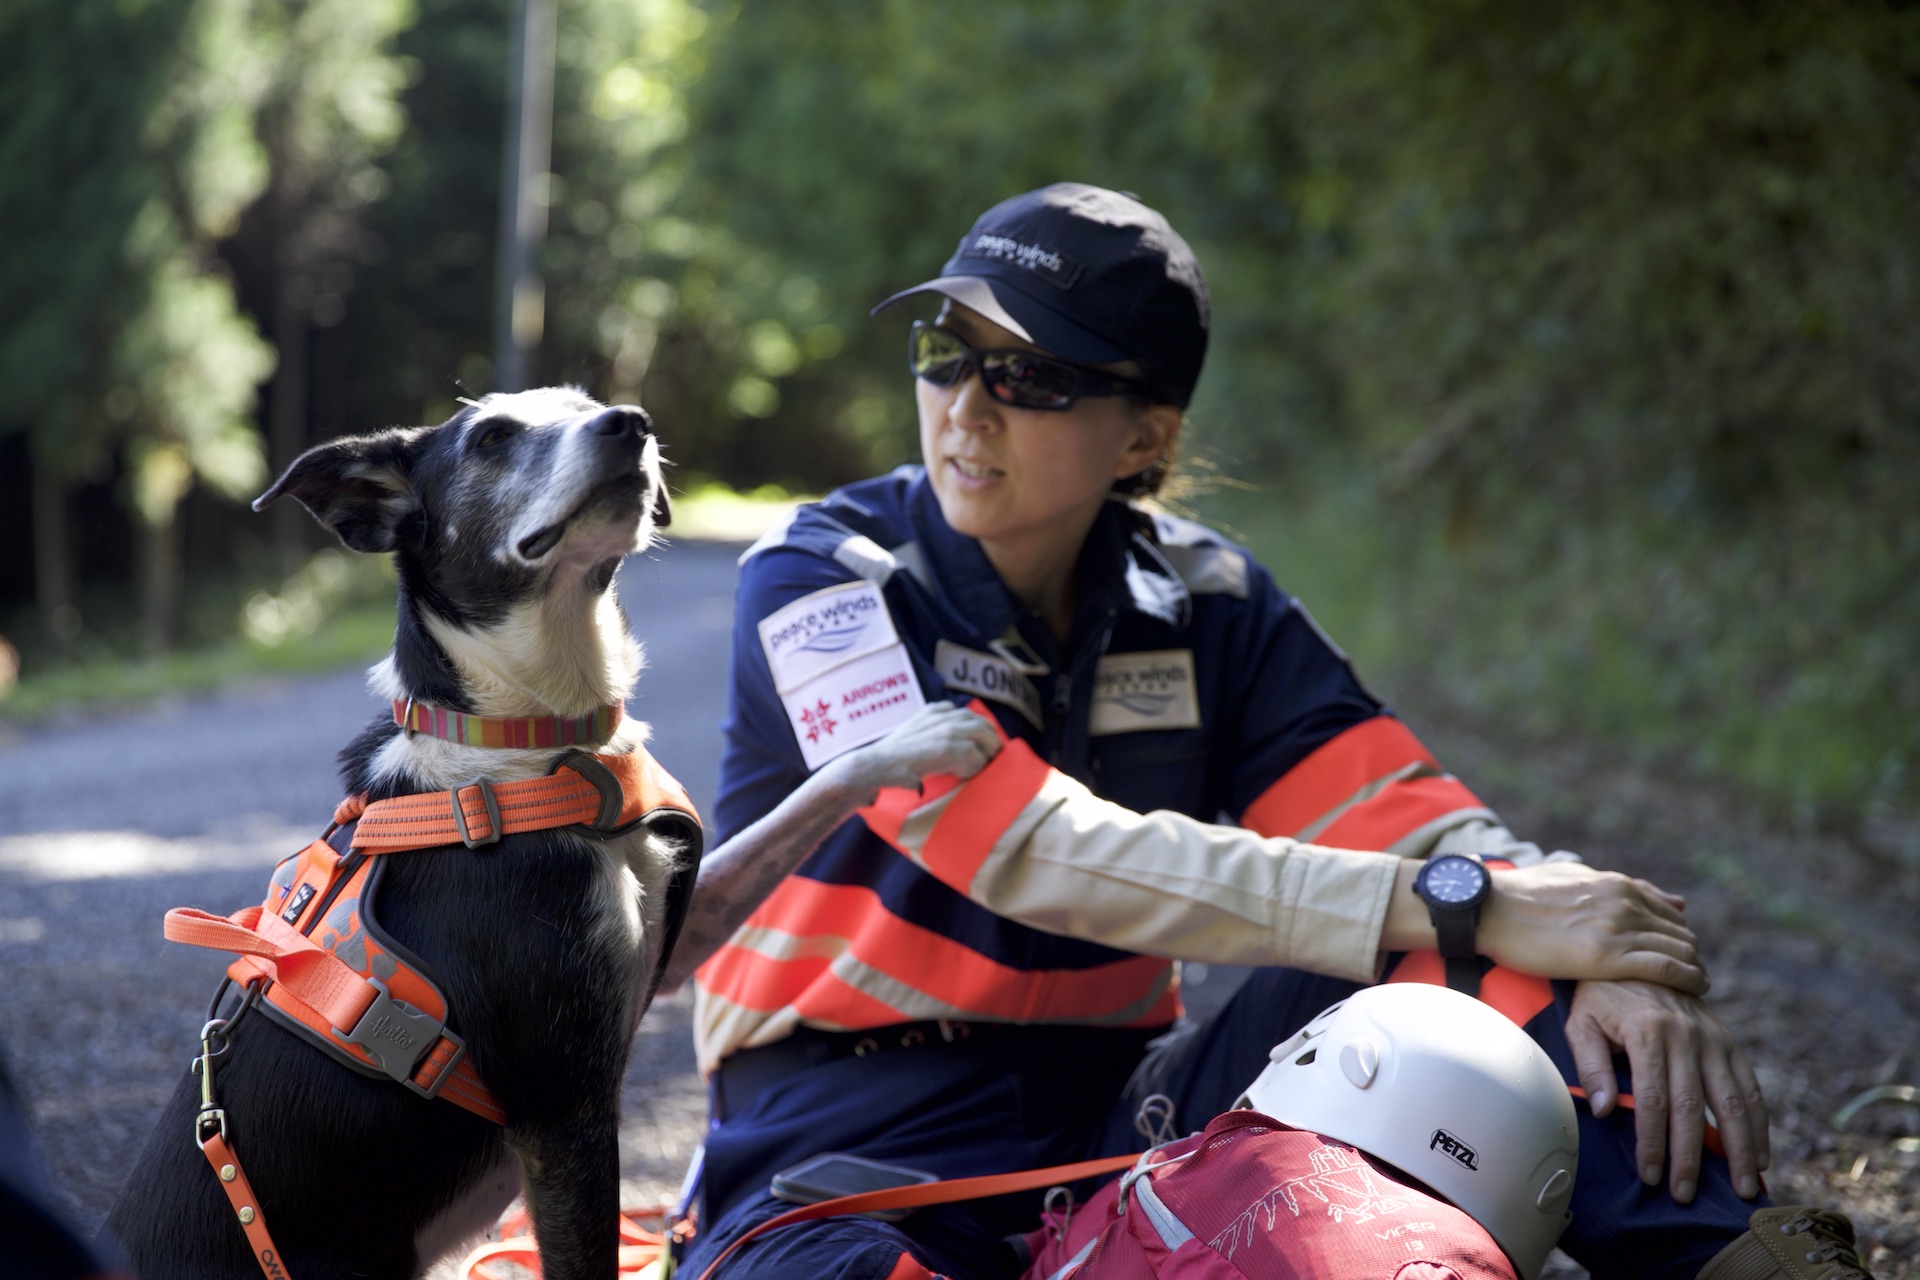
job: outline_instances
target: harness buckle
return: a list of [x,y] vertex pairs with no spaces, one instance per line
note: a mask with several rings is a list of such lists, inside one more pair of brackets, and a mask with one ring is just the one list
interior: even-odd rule
[[447,1032],[442,1021],[395,1000],[381,980],[369,977],[366,981],[379,993],[351,1031],[341,1032],[343,1040],[366,1051],[385,1074],[425,1097],[434,1097],[453,1066],[450,1061],[430,1087],[419,1086],[411,1079],[417,1067],[443,1036],[456,1045],[455,1061],[465,1053],[464,1042]]
[[[470,849],[497,843],[501,840],[503,834],[501,812],[497,797],[489,781],[482,777],[449,792],[452,815],[462,841]],[[475,839],[470,834],[461,798],[462,792],[470,788],[478,788],[492,833],[483,839]]]
[[564,767],[571,769],[592,784],[600,796],[601,806],[597,816],[586,826],[603,836],[618,830],[618,820],[624,806],[624,797],[620,781],[605,764],[590,752],[572,748],[555,757],[548,771],[549,777]]

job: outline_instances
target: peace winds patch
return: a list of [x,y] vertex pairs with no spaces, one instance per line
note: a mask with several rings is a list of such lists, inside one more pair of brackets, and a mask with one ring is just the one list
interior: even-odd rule
[[1141,731],[1199,727],[1200,723],[1192,650],[1180,649],[1113,654],[1100,657],[1096,668],[1094,692],[1089,721],[1089,734],[1099,736]]
[[880,738],[925,706],[924,695],[876,584],[859,581],[817,591],[792,603],[759,622],[758,631],[773,679],[808,769],[816,769],[841,754]]

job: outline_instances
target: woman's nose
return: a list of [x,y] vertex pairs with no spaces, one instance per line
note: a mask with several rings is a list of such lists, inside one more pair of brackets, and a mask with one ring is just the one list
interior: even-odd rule
[[949,420],[956,426],[969,430],[990,429],[1000,424],[1000,403],[994,399],[977,370],[967,367],[954,387],[954,394],[948,410]]

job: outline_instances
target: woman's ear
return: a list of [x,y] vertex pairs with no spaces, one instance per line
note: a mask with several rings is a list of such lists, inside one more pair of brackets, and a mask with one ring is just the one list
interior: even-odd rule
[[1169,404],[1130,405],[1132,412],[1131,435],[1121,456],[1116,462],[1114,477],[1117,481],[1139,475],[1167,458],[1183,423],[1183,414],[1179,407]]

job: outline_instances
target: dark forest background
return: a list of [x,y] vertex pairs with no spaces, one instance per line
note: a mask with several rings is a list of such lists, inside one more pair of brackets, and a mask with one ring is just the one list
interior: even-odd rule
[[[1190,508],[1244,536],[1387,688],[1412,688],[1520,734],[1592,736],[1912,866],[1920,852],[1920,9],[1893,3],[1409,0],[768,1],[561,0],[545,323],[537,377],[648,405],[688,488],[702,481],[813,492],[913,456],[902,318],[867,319],[873,301],[935,272],[979,209],[1061,177],[1127,188],[1166,212],[1197,248],[1215,292],[1214,349],[1189,428]],[[242,504],[305,445],[343,432],[435,420],[488,387],[511,0],[7,0],[0,4],[0,626],[35,671],[229,637],[259,588],[306,572],[322,542],[299,511],[253,516]]]

